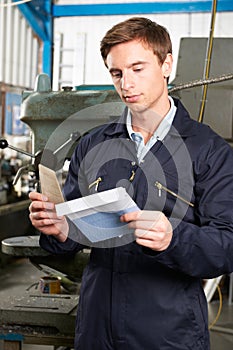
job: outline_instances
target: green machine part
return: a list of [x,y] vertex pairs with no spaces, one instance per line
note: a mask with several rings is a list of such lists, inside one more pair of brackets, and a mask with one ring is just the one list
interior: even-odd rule
[[[59,156],[59,159],[64,158],[75,140],[97,126],[101,125],[117,118],[123,112],[124,106],[115,90],[110,85],[104,86],[85,86],[76,87],[75,91],[71,87],[66,87],[61,91],[52,91],[51,88],[50,78],[45,74],[40,74],[36,80],[34,92],[24,91],[22,98],[21,113],[21,120],[27,124],[32,129],[32,153],[35,154],[40,151],[49,150]],[[75,134],[75,137],[70,136]]]

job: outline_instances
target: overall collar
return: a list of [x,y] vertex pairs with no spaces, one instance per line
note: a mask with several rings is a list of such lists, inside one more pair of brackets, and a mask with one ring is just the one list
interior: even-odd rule
[[[173,121],[172,126],[168,134],[168,135],[172,136],[185,138],[193,136],[197,134],[197,124],[192,120],[187,111],[183,105],[180,100],[173,97],[174,103],[177,108],[175,116]],[[120,118],[118,118],[114,123],[114,120],[104,132],[106,136],[114,137],[115,136],[129,138],[128,132],[127,130],[126,123],[128,108],[126,107],[123,112]]]

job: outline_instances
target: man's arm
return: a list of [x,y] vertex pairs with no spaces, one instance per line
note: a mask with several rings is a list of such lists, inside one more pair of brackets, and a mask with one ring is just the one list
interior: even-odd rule
[[[141,213],[143,220],[148,219],[147,223],[143,222],[137,213],[128,214],[121,219],[130,222],[130,225],[136,229],[135,234],[138,243],[146,247],[143,251],[148,254],[157,261],[172,269],[191,276],[202,278],[213,278],[225,274],[230,274],[233,270],[233,154],[232,149],[218,138],[215,138],[214,142],[211,141],[211,146],[206,146],[204,150],[200,150],[200,154],[194,163],[195,189],[195,205],[194,209],[195,218],[195,222],[177,218],[169,218],[170,227],[166,221],[160,222],[163,217],[158,217],[158,212],[148,212],[148,214]],[[164,230],[156,232],[161,222],[164,226]],[[141,235],[145,237],[137,237]]]

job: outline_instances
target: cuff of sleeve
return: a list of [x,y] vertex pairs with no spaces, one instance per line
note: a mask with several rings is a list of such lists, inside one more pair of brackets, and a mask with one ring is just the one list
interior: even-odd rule
[[52,254],[62,254],[76,252],[82,249],[83,247],[69,238],[64,242],[60,242],[56,240],[56,238],[52,236],[48,236],[42,233],[41,233],[39,242],[41,247]]

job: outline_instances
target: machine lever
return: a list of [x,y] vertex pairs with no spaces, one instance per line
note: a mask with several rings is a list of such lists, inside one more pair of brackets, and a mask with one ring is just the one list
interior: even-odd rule
[[[8,141],[5,139],[0,139],[0,149],[4,149],[8,147],[9,148],[13,150],[26,155],[36,160],[39,155],[38,154],[34,155],[21,149],[20,149],[8,144]],[[19,168],[16,174],[12,183],[15,186],[24,171],[29,171],[35,172],[35,166],[32,164],[28,164],[30,165],[26,165]]]
[[9,145],[6,139],[0,139],[0,149],[4,149],[8,147],[9,148],[18,152],[26,155],[32,158],[36,158],[34,157],[36,156],[31,153],[25,151],[21,149],[15,147],[11,145]]
[[29,165],[25,165],[20,168],[19,169],[16,174],[12,183],[12,184],[14,187],[17,183],[20,177],[25,170],[29,171]]
[[79,132],[73,132],[75,133],[71,133],[69,139],[62,144],[61,146],[56,149],[53,153],[55,155],[70,143],[79,139],[81,135],[80,134]]

